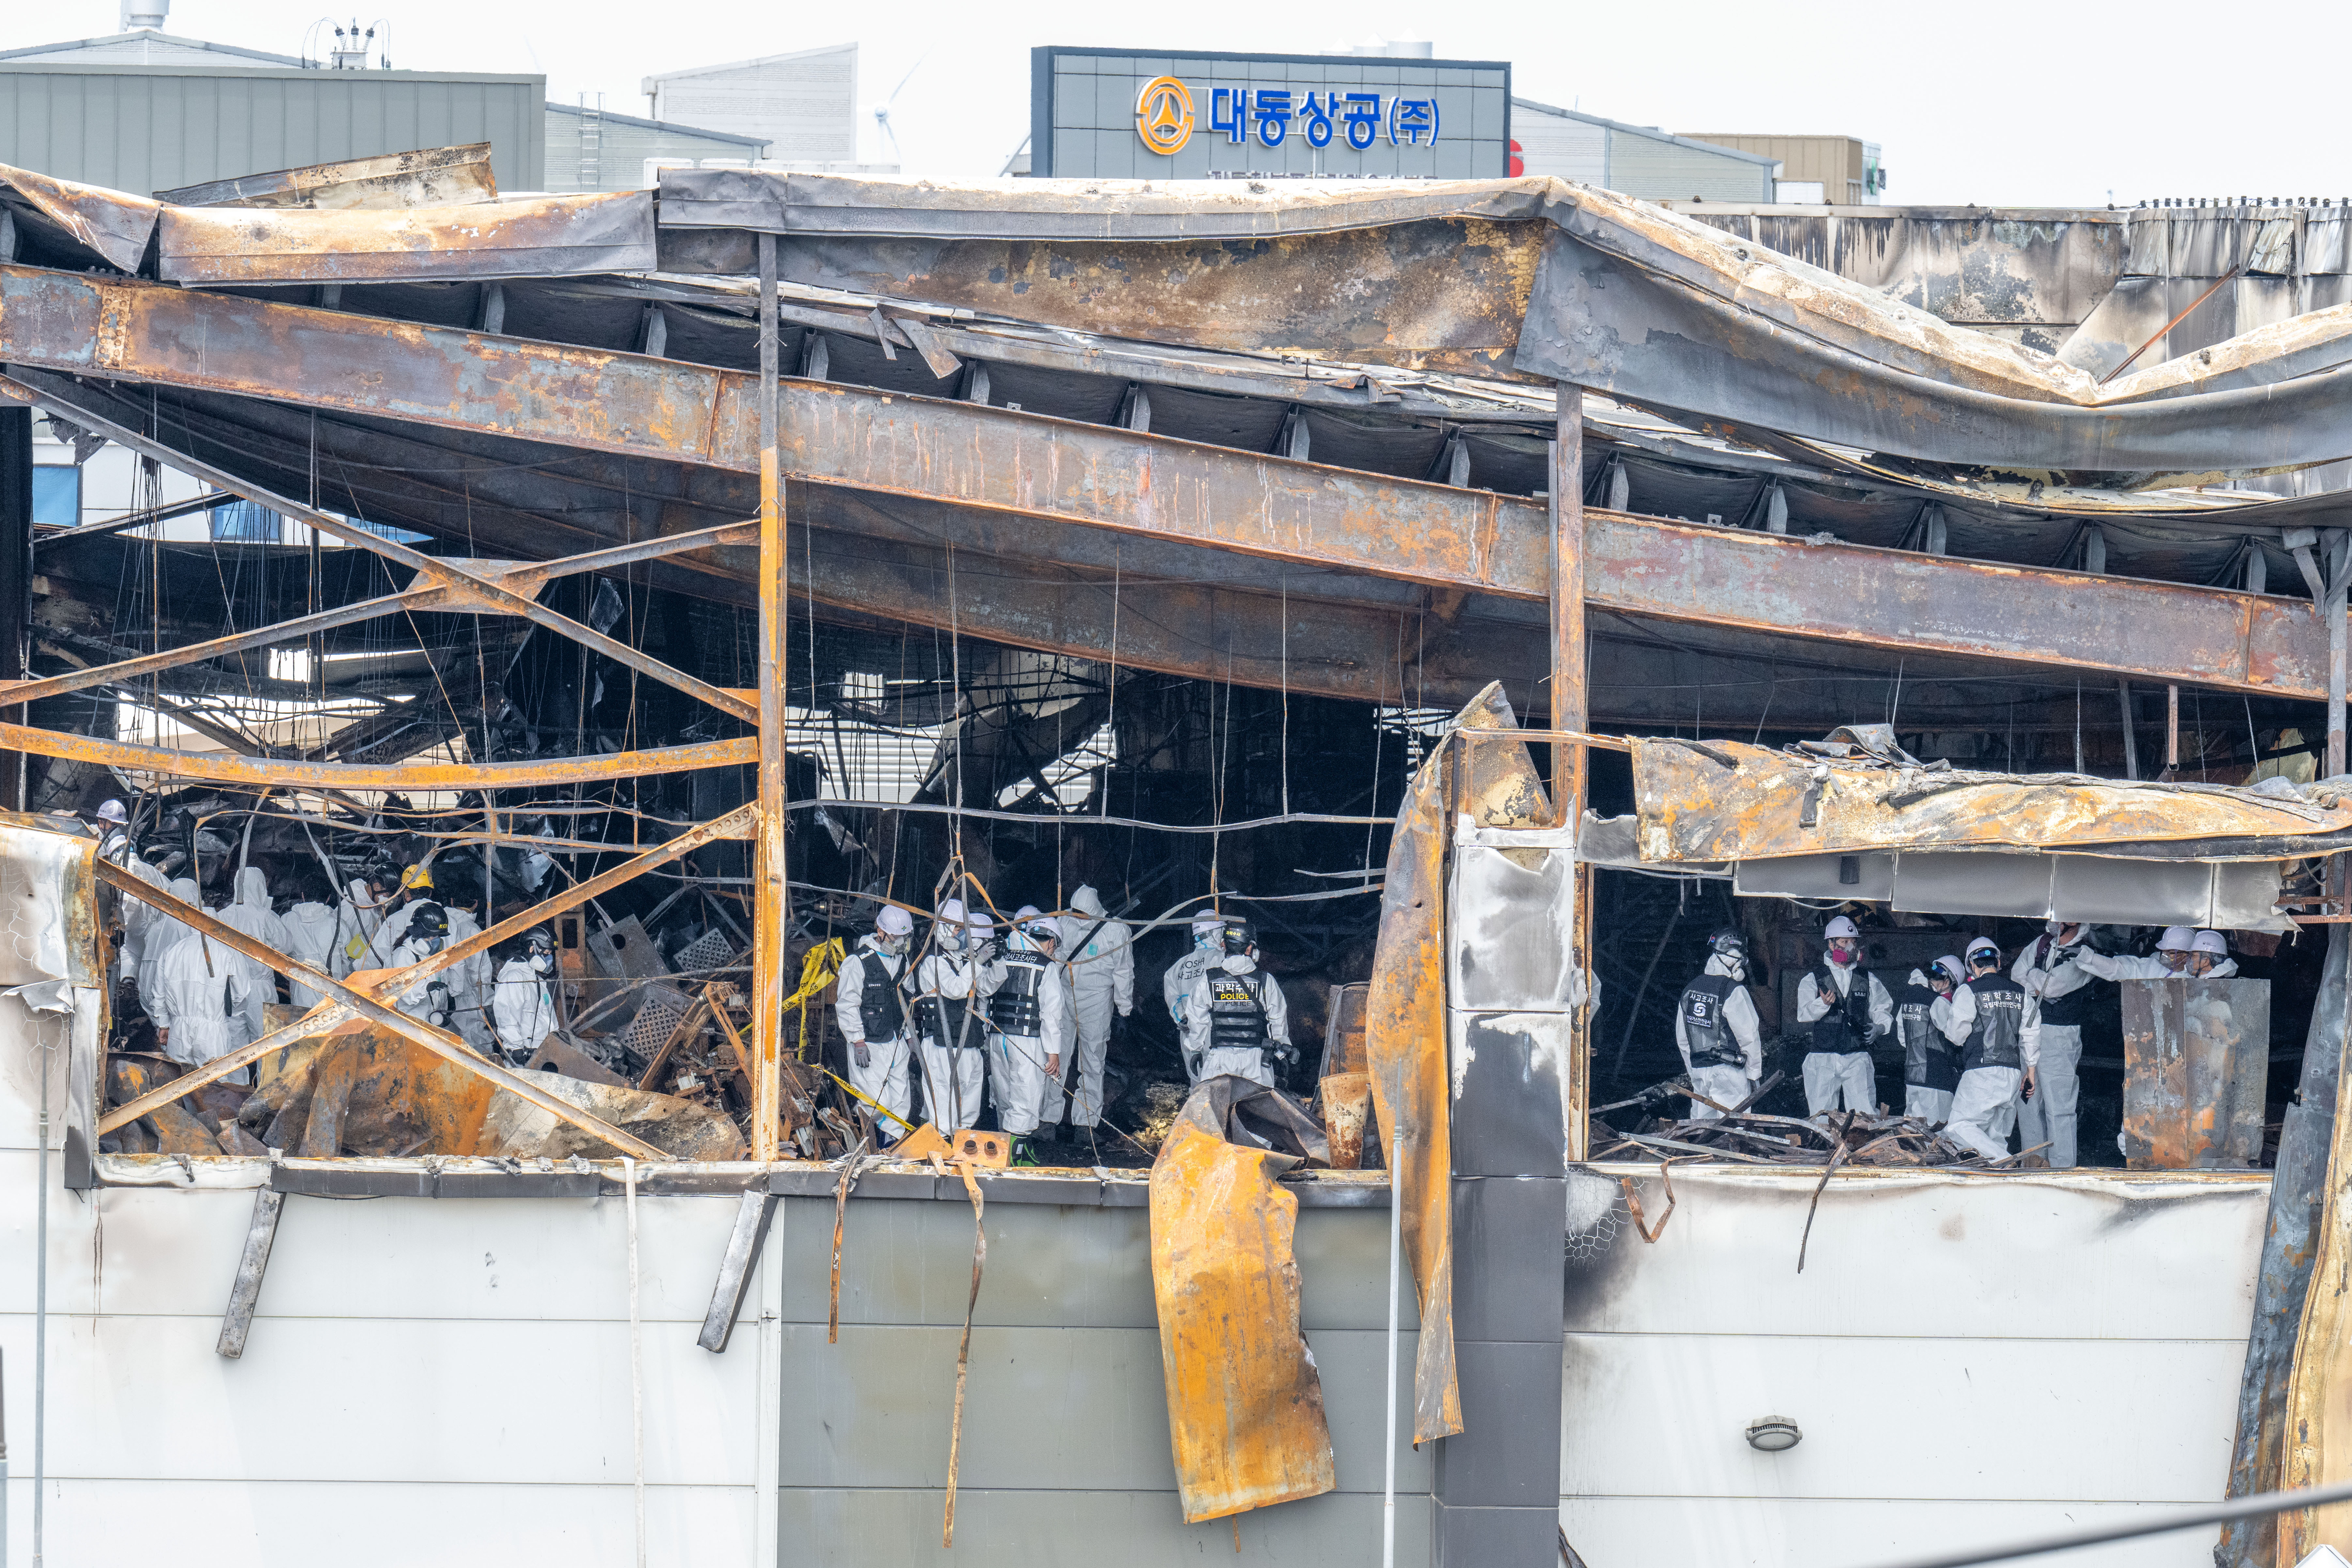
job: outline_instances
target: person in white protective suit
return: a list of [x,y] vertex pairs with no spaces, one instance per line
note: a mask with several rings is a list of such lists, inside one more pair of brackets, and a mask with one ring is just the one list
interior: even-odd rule
[[1185,1053],[1200,1061],[1198,1080],[1233,1074],[1273,1088],[1272,1060],[1296,1061],[1297,1053],[1287,1034],[1286,1002],[1279,982],[1258,967],[1252,923],[1244,916],[1229,916],[1222,925],[1223,957],[1194,981],[1184,1015]]
[[907,909],[887,904],[877,915],[875,931],[860,939],[857,948],[845,958],[837,973],[835,1019],[848,1048],[849,1080],[856,1089],[902,1121],[876,1117],[876,1138],[886,1147],[910,1131],[909,1031],[906,1026],[906,989],[913,922]]
[[2078,922],[2047,921],[2043,936],[2021,948],[2011,974],[2027,994],[2030,1018],[2039,1025],[2034,1095],[2019,1104],[2018,1119],[2024,1147],[2048,1144],[2046,1154],[2051,1168],[2073,1168],[2078,1164],[2078,1078],[2083,1027],[2087,1021],[2097,993],[2089,988],[2095,977],[2077,961],[2084,951],[2084,929]]
[[345,896],[339,902],[331,974],[338,979],[346,978],[356,969],[379,967],[371,952],[373,941],[381,928],[383,916],[381,898],[371,880],[364,876],[352,879]]
[[1801,1068],[1809,1117],[1841,1108],[1875,1116],[1879,1106],[1870,1042],[1893,1030],[1893,998],[1877,977],[1861,967],[1862,946],[1857,926],[1852,919],[1840,915],[1824,926],[1825,949],[1822,967],[1806,974],[1798,985],[1796,1013],[1799,1023],[1811,1026],[1809,1049]]
[[[494,981],[491,958],[486,950],[464,959],[450,970],[458,1033],[478,1051],[488,1053],[493,1042],[488,1004]],[[479,934],[482,929],[470,905],[453,902],[444,904],[449,944],[456,945]]]
[[510,1064],[520,1067],[529,1062],[555,1027],[556,1019],[550,983],[557,969],[552,937],[541,929],[530,932],[522,950],[510,957],[498,969],[491,999],[490,1019],[496,1043]]
[[236,954],[200,934],[191,932],[173,943],[162,958],[155,976],[156,1006],[149,1010],[158,1032],[158,1045],[169,1059],[190,1067],[203,1066],[236,1048],[231,1016],[244,1005],[247,981]]
[[1002,1130],[1015,1138],[1015,1159],[1038,1163],[1038,1145],[1051,1135],[1040,1130],[1049,1099],[1058,1113],[1063,1063],[1075,1035],[1067,989],[1053,961],[1060,933],[1055,921],[1026,904],[1015,915],[996,987],[987,1000],[993,1029],[990,1060],[992,1097]]
[[[145,927],[139,977],[139,993],[142,1009],[153,1021],[163,1003],[159,990],[163,961],[178,942],[191,934],[191,928],[176,917],[152,910]],[[171,880],[164,890],[183,903],[197,906],[201,901],[201,891],[194,879],[184,877]]]
[[362,967],[392,967],[391,956],[406,936],[408,924],[421,908],[429,904],[443,910],[446,922],[449,908],[436,897],[434,882],[428,865],[419,864],[407,867],[401,877],[395,901],[384,913],[370,944],[373,963]]
[[[1163,973],[1163,998],[1179,1030],[1180,1039],[1184,1038],[1184,1010],[1195,981],[1224,956],[1223,945],[1223,917],[1213,909],[1195,912],[1190,923],[1193,946]],[[1198,1058],[1187,1047],[1183,1051],[1183,1063],[1191,1079],[1197,1082],[1202,1075]]]
[[1925,972],[1914,968],[1895,1005],[1896,1035],[1905,1051],[1906,1114],[1940,1127],[1948,1122],[1960,1071],[1959,1042],[1948,1034],[1942,1025],[1951,1018],[1951,993],[1966,976],[1959,960],[1954,958],[1948,968],[1940,962]]
[[[118,954],[117,985],[138,986],[148,943],[148,935],[158,916],[153,907],[125,894],[120,904],[124,938]],[[165,875],[126,844],[121,863],[138,880],[160,890],[169,891]]]
[[948,899],[937,910],[929,950],[915,966],[908,1024],[920,1063],[927,1118],[944,1133],[974,1127],[982,1112],[990,1033],[983,1009],[1003,976],[1003,967],[989,956],[994,924],[984,912],[968,913],[962,900]]
[[1738,931],[1725,927],[1709,939],[1710,955],[1701,973],[1685,989],[1675,1007],[1675,1034],[1694,1092],[1689,1113],[1693,1119],[1714,1119],[1744,1103],[1761,1077],[1763,1059],[1759,1015],[1745,984],[1745,942]]
[[[274,910],[265,873],[259,867],[247,865],[237,871],[233,880],[234,899],[218,912],[220,921],[280,953],[292,953],[291,931]],[[277,972],[258,960],[233,953],[229,960],[240,969],[247,987],[241,1010],[231,1019],[234,1043],[241,1047],[267,1032],[265,1007],[277,998]]]
[[2194,947],[2195,932],[2187,926],[2167,927],[2158,940],[2156,952],[2149,956],[2109,955],[2086,946],[2080,949],[2073,960],[2079,969],[2094,977],[2114,981],[2187,977]]
[[[337,911],[311,895],[323,887],[315,872],[307,876],[299,891],[305,894],[280,915],[291,944],[287,949],[290,956],[321,972],[332,974],[336,946]],[[309,1009],[324,998],[320,993],[290,977],[288,982],[290,1000],[297,1009]]]
[[2229,953],[2227,940],[2219,931],[2200,930],[2195,934],[2185,972],[2191,978],[2226,978],[2240,973],[2235,960]]
[[[453,970],[444,970],[424,977],[398,998],[395,1005],[402,1013],[455,1034],[458,1032],[457,983],[452,982]],[[404,968],[437,954],[447,943],[447,916],[440,905],[428,901],[415,904],[406,923],[406,934],[380,968]]]
[[2025,988],[2000,971],[1999,947],[1982,937],[1969,944],[1967,977],[1954,987],[1947,1015],[1938,1027],[1961,1049],[1961,1072],[1943,1135],[1985,1157],[1998,1159],[2006,1156],[2009,1115],[2021,1092],[2033,1094],[2038,1029],[2031,1023]]
[[1059,950],[1071,984],[1076,1028],[1074,1060],[1065,1076],[1070,1098],[1069,1120],[1074,1128],[1093,1128],[1101,1120],[1104,1071],[1113,1017],[1131,1017],[1134,1005],[1132,933],[1125,923],[1108,916],[1096,888],[1082,884],[1071,894],[1072,914],[1058,917],[1062,936]]

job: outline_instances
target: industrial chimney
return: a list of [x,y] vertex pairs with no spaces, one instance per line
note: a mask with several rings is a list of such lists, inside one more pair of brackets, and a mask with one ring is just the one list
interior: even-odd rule
[[121,7],[121,28],[124,32],[138,30],[163,30],[166,18],[170,0],[123,0]]

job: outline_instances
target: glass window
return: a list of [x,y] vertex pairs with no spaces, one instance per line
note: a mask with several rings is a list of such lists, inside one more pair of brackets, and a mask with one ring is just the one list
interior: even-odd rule
[[37,526],[74,527],[80,522],[80,470],[77,466],[58,465],[39,465],[33,469],[32,519]]

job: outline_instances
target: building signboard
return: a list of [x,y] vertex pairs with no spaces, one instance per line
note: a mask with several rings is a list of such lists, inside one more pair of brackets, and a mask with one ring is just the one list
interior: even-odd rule
[[1504,177],[1509,173],[1510,68],[1507,62],[1454,61],[1375,56],[1292,56],[1206,53],[1167,55],[1049,47],[1033,50],[1032,171],[1049,177],[1179,179],[1225,173],[1457,179]]

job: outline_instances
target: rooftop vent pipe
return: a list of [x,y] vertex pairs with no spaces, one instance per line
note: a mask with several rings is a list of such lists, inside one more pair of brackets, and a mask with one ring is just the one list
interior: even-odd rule
[[170,0],[123,0],[121,15],[121,31],[148,30],[162,30],[165,23]]

